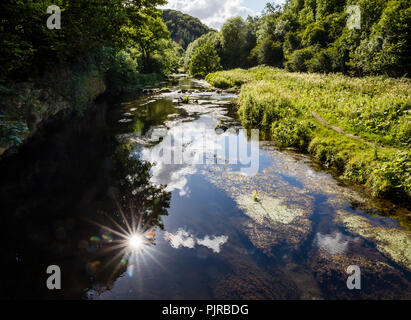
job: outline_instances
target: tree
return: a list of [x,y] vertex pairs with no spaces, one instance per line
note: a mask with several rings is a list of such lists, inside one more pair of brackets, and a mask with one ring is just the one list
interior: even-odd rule
[[220,61],[220,57],[218,55],[216,51],[210,43],[205,43],[204,45],[198,48],[195,52],[190,64],[189,71],[191,75],[195,77],[204,78],[208,74],[217,71],[221,69]]
[[221,56],[222,51],[221,42],[221,34],[214,31],[213,31],[209,33],[204,35],[197,39],[189,45],[184,55],[183,64],[184,68],[188,70],[192,59],[197,49],[207,43],[210,43],[216,51],[220,58]]
[[247,46],[247,26],[244,21],[241,17],[237,17],[228,20],[223,26],[221,31],[222,41],[222,63],[225,68],[233,68],[244,65],[246,61],[248,54],[246,50]]
[[264,64],[274,66],[282,66],[284,56],[281,42],[273,42],[270,37],[268,37],[261,41],[260,41],[258,45],[252,50],[251,56],[255,58],[259,64]]
[[[160,12],[155,7],[164,4],[165,0],[142,0],[136,1],[114,0],[27,0],[23,1],[3,0],[0,4],[1,25],[0,30],[0,77],[18,78],[23,79],[29,75],[36,76],[48,67],[58,64],[63,64],[86,56],[104,46],[108,46],[122,49],[129,40],[130,33],[126,32],[131,27],[140,30],[148,30],[147,17],[158,17]],[[62,28],[58,30],[50,30],[46,28],[47,12],[47,7],[54,4],[59,6],[62,11]]]
[[409,29],[411,22],[411,12],[410,1],[403,0],[399,1],[389,1],[381,15],[379,21],[372,27],[372,31],[368,38],[364,39],[351,55],[352,58],[350,63],[357,72],[368,74],[388,74],[393,76],[397,76],[409,71],[411,67],[411,48],[410,39],[411,35]]
[[128,28],[128,32],[131,38],[139,47],[141,49],[142,55],[143,72],[148,73],[156,71],[155,64],[153,58],[153,56],[157,50],[161,49],[162,45],[164,48],[164,42],[161,40],[168,40],[170,37],[170,33],[161,18],[157,17],[153,17],[148,15],[140,16],[143,19],[144,23],[135,27]]
[[185,49],[189,46],[188,45],[203,35],[208,33],[212,30],[207,26],[202,23],[199,19],[175,10],[164,10],[162,15],[163,19],[166,24],[168,29],[171,33],[172,40],[178,43]]

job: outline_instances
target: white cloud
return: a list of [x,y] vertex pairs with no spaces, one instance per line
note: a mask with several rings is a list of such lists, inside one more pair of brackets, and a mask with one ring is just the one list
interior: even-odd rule
[[345,238],[342,234],[338,232],[339,233],[334,233],[334,235],[328,234],[330,235],[324,235],[320,233],[317,233],[317,243],[320,249],[327,252],[331,255],[342,254],[347,250],[349,242]]
[[227,242],[228,238],[227,236],[215,236],[209,237],[207,234],[204,239],[197,239],[197,243],[210,249],[213,250],[214,253],[219,253],[221,249],[221,246]]
[[226,243],[229,237],[224,235],[220,236],[214,236],[216,235],[211,236],[207,235],[202,239],[197,238],[193,235],[180,227],[174,234],[167,232],[165,233],[164,238],[167,242],[168,241],[173,248],[177,249],[181,247],[186,247],[192,249],[195,247],[196,243],[199,245],[204,246],[210,249],[215,253],[220,253],[222,245]]
[[200,19],[204,23],[210,27],[217,29],[220,29],[223,23],[230,18],[240,16],[245,18],[249,15],[254,15],[257,13],[243,5],[243,0],[169,0],[167,5],[160,8],[166,8],[184,12]]
[[170,233],[166,232],[164,236],[164,239],[168,241],[172,247],[177,249],[181,247],[194,248],[195,246],[195,238],[190,234],[186,231],[180,228],[175,234]]

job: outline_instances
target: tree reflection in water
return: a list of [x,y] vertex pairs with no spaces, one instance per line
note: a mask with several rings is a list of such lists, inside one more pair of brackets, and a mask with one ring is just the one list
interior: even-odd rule
[[[128,270],[131,275],[129,242],[117,233],[109,230],[127,230],[127,224],[137,223],[145,236],[144,247],[146,252],[155,245],[155,228],[163,228],[162,216],[166,215],[171,196],[162,186],[155,186],[150,183],[151,165],[132,156],[131,146],[117,144],[112,131],[106,105],[98,105],[98,111],[85,118],[49,128],[44,132],[45,140],[41,136],[20,149],[18,154],[11,156],[0,163],[0,224],[2,228],[0,239],[1,270],[3,275],[0,279],[0,297],[8,299],[18,298],[35,299],[72,299],[87,298],[90,291],[103,291],[110,287],[116,278]],[[48,290],[46,285],[47,276],[46,271],[49,265],[57,265],[61,268],[62,290]]]
[[167,215],[171,194],[164,191],[165,186],[155,186],[150,183],[150,175],[151,163],[140,161],[131,155],[131,147],[126,144],[119,147],[114,155],[115,163],[114,168],[119,179],[114,181],[115,186],[110,188],[110,193],[115,205],[110,211],[105,210],[101,212],[99,221],[86,219],[100,228],[99,236],[94,236],[80,242],[80,247],[88,253],[89,261],[87,265],[87,272],[97,280],[92,291],[99,292],[107,290],[118,276],[126,272],[131,279],[139,269],[139,264],[155,259],[152,253],[154,249],[156,228],[163,229],[162,216]]

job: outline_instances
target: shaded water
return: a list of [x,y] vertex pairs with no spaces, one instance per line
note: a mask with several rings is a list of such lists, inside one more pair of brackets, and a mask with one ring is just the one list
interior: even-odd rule
[[[170,89],[110,108],[103,101],[96,105],[97,110],[80,121],[56,125],[47,129],[47,139],[39,137],[15,155],[0,163],[1,238],[2,274],[0,293],[2,297],[100,299],[377,299],[411,298],[411,245],[409,211],[391,204],[372,202],[359,192],[342,185],[329,174],[321,170],[305,156],[278,150],[268,141],[258,143],[236,120],[233,94],[207,91],[205,83],[183,78],[163,85]],[[48,265],[59,265],[62,272],[62,290],[52,292],[45,287]],[[359,265],[362,273],[362,290],[348,290],[346,268],[351,265]],[[226,157],[232,143],[248,147],[232,162]],[[185,160],[168,162],[165,156],[168,152],[175,161],[182,152]],[[179,99],[191,95],[192,103],[184,104]],[[129,242],[134,233],[138,240]]]

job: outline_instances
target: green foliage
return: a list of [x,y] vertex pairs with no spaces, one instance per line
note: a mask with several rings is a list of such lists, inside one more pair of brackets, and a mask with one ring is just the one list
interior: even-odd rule
[[272,134],[274,138],[278,145],[282,147],[292,147],[304,152],[306,151],[310,142],[312,138],[312,129],[316,127],[312,122],[290,118],[285,117],[279,121],[274,121],[272,124]]
[[282,66],[283,61],[284,59],[284,55],[281,42],[274,42],[268,37],[258,43],[251,53],[251,56],[255,58],[258,64],[262,64],[274,66]]
[[368,38],[363,39],[355,51],[351,53],[351,59],[350,64],[357,73],[399,75],[410,70],[411,64],[411,46],[409,42],[411,37],[409,27],[411,24],[411,3],[404,0],[402,1],[389,1],[384,9],[378,22],[372,26],[371,33]]
[[254,202],[258,202],[259,200],[257,191],[254,191],[253,196],[253,200]]
[[301,71],[305,72],[309,70],[308,69],[309,61],[319,52],[320,48],[317,46],[312,46],[294,51],[289,57],[288,60],[285,65],[288,71]]
[[182,103],[187,104],[190,102],[190,97],[188,96],[186,96],[182,98],[181,101]]
[[216,51],[210,43],[207,43],[197,49],[194,54],[189,67],[189,71],[192,76],[200,78],[204,78],[208,74],[217,71],[221,69],[220,61],[220,57],[218,55]]
[[183,58],[183,63],[182,63],[185,69],[188,70],[190,64],[196,50],[207,43],[210,43],[216,50],[219,56],[221,56],[221,37],[219,33],[213,31],[209,33],[204,35],[197,39],[188,46]]
[[0,115],[0,147],[5,147],[10,144],[18,146],[18,145],[22,144],[24,135],[28,133],[28,129],[26,123],[21,121],[11,121],[3,120],[4,116]]
[[404,193],[410,195],[411,193],[411,153],[408,151],[399,151],[385,161],[378,164],[371,174],[371,178],[369,179],[368,183],[376,196],[380,196],[392,193]]
[[[310,154],[326,167],[336,169],[339,173],[343,173],[345,168],[346,162],[349,158],[346,150],[340,151],[339,144],[340,146],[340,142],[333,138],[325,138],[321,136],[317,135],[309,144],[307,149]],[[365,181],[361,182],[364,183]]]
[[228,71],[224,71],[208,74],[205,80],[212,85],[217,88],[226,89],[231,88],[238,89],[244,84],[253,81],[258,80],[269,79],[277,73],[281,71],[278,69],[268,68],[261,66],[255,67],[248,70],[240,69],[236,69]]
[[225,68],[232,68],[244,65],[245,62],[248,55],[247,48],[247,25],[241,17],[237,17],[228,20],[223,26],[221,30],[222,46],[222,53],[221,57],[222,63]]
[[302,44],[306,47],[314,45],[319,45],[323,46],[327,43],[328,35],[326,31],[322,25],[317,23],[313,23],[308,25],[305,29],[302,34]]
[[[137,2],[125,2],[121,0],[95,0],[91,1],[73,0],[45,0],[37,1],[33,0],[19,1],[6,0],[1,2],[0,9],[2,16],[2,23],[0,29],[0,76],[15,79],[25,79],[29,75],[34,77],[43,73],[44,69],[48,69],[58,64],[64,64],[88,55],[103,46],[125,48],[130,41],[130,28],[135,29],[137,33],[142,30],[148,30],[148,17],[158,17],[159,12],[155,9],[157,5],[165,4],[163,0],[141,0]],[[58,30],[49,30],[45,24],[49,16],[46,11],[49,5],[58,5],[62,11],[62,28]]]
[[208,33],[212,31],[211,29],[202,23],[199,19],[175,10],[164,10],[162,17],[168,29],[171,33],[172,40],[179,44],[182,48],[187,49],[188,45],[203,35]]
[[298,34],[289,32],[285,37],[285,40],[283,46],[285,54],[288,55],[299,48],[301,44],[301,40]]
[[[411,68],[411,51],[409,28],[411,24],[411,5],[409,0],[290,0],[282,7],[269,6],[262,16],[245,20],[238,18],[228,19],[219,34],[220,42],[216,47],[224,69],[253,66],[260,64],[283,67],[293,71],[327,72],[340,72],[361,75],[385,74],[391,76],[406,76]],[[346,11],[349,5],[359,5],[361,12],[361,30],[350,30],[347,26],[348,15]]]
[[[406,199],[411,196],[410,144],[411,138],[411,102],[409,94],[411,90],[411,83],[409,79],[395,79],[382,77],[351,78],[341,75],[330,75],[291,73],[268,67],[260,67],[247,70],[239,69],[214,73],[207,76],[206,80],[215,87],[234,88],[241,87],[238,112],[241,120],[245,126],[271,130],[273,139],[282,147],[292,147],[304,152],[308,152],[323,165],[336,171],[345,179],[366,185],[375,196],[388,197],[396,197]],[[336,131],[318,120],[311,114],[313,110],[333,126],[341,128],[345,133],[361,137],[365,142]]]
[[140,27],[129,27],[125,28],[129,39],[129,47],[138,47],[141,53],[141,57],[142,73],[158,72],[161,73],[161,57],[159,57],[165,49],[170,49],[170,41],[169,43],[170,34],[165,24],[159,17],[147,15],[141,15],[140,18],[144,20],[144,24]]
[[341,12],[344,10],[345,4],[344,6],[344,1],[338,0],[317,0],[316,3],[316,20],[320,20],[321,18],[325,17],[330,14],[337,12]]

